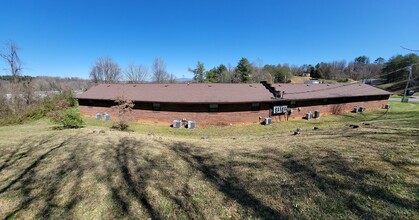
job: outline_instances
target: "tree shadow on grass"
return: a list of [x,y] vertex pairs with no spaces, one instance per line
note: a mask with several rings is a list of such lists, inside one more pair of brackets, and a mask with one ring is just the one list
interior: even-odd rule
[[[117,218],[124,216],[128,216],[132,213],[130,207],[132,202],[130,198],[134,198],[144,209],[148,216],[154,219],[162,219],[162,216],[157,212],[155,210],[151,204],[146,194],[147,183],[150,177],[151,170],[155,167],[154,160],[147,160],[146,165],[140,166],[136,158],[137,157],[142,156],[137,153],[138,148],[144,148],[144,143],[133,139],[126,138],[122,138],[115,147],[111,148],[111,152],[108,152],[107,159],[115,163],[116,167],[107,166],[107,180],[108,188],[110,188],[112,198],[119,210],[119,216],[114,216]],[[112,180],[113,176],[119,176],[123,180],[118,183]]]
[[[30,160],[35,157],[28,165],[10,181],[6,180],[1,183],[8,183],[0,189],[0,195],[10,193],[18,195],[20,199],[18,205],[1,218],[6,219],[16,217],[20,211],[24,211],[30,207],[37,208],[35,214],[36,218],[48,218],[52,212],[56,218],[60,216],[64,218],[71,217],[71,211],[82,198],[76,193],[80,190],[81,179],[83,172],[83,167],[80,163],[83,152],[83,147],[77,146],[72,149],[67,149],[69,144],[75,136],[71,136],[64,140],[56,144],[50,144],[53,140],[53,135],[40,140],[37,144],[28,145],[29,150],[25,151]],[[60,196],[62,188],[71,182],[71,186],[68,193],[68,200],[63,204],[56,201],[62,199]],[[51,171],[47,173],[38,167],[54,166],[51,161],[60,164],[56,167],[51,167]],[[54,161],[57,156],[61,158],[65,153],[69,153],[68,157],[64,157],[61,161]],[[16,166],[21,165],[11,163],[10,159],[7,167]],[[39,150],[44,152],[39,155]],[[65,151],[70,150],[70,152]]]
[[[399,196],[390,191],[386,186],[397,183],[392,183],[383,175],[376,170],[366,169],[355,169],[353,164],[334,151],[330,151],[327,157],[319,162],[314,162],[309,158],[297,158],[291,157],[281,161],[281,164],[287,171],[295,181],[295,184],[303,186],[302,190],[307,194],[311,194],[311,192],[321,191],[326,195],[329,201],[324,201],[333,205],[346,207],[341,211],[349,210],[358,217],[365,218],[387,218],[400,215],[393,207],[395,206],[399,209],[407,209],[413,211],[418,210],[419,207],[417,201]],[[374,204],[373,200],[384,205],[386,208],[380,207],[371,208]],[[419,187],[419,185],[413,186],[406,184],[405,187],[411,188]],[[344,178],[342,179],[336,178],[339,176]],[[285,191],[286,194],[290,192]]]
[[[173,183],[179,174],[171,165],[174,161],[164,155],[164,150],[158,149],[159,155],[153,155],[147,152],[153,148],[146,143],[133,138],[123,138],[107,153],[106,157],[109,162],[107,166],[107,184],[110,192],[112,200],[117,211],[113,213],[113,218],[122,218],[130,216],[138,216],[138,213],[133,213],[137,203],[144,210],[142,218],[162,219],[175,217],[177,218],[200,219],[206,218],[198,206],[191,197],[187,180],[189,176],[184,177],[179,185],[174,185]],[[162,200],[167,202],[170,210],[164,210]],[[150,195],[150,190],[159,195]]]
[[[51,148],[46,152],[41,155],[27,167],[15,178],[4,187],[0,189],[0,194],[4,193],[6,191],[17,183],[28,174],[30,175],[33,174],[33,170],[52,152],[62,147],[67,143],[65,141],[63,142],[52,148]],[[41,142],[45,143],[48,141],[43,142],[42,140]]]
[[[83,169],[81,154],[82,156],[84,151],[83,147],[80,143],[71,151],[66,161],[63,161],[55,171],[47,180],[50,185],[47,190],[47,194],[44,198],[45,205],[38,213],[36,217],[39,218],[48,218],[53,213],[56,208],[60,208],[61,212],[58,216],[59,217],[67,218],[71,217],[71,211],[78,202],[82,200],[82,196],[78,195],[78,192],[81,188],[81,180],[84,173],[84,167]],[[69,180],[74,182],[69,192],[69,196],[67,201],[64,205],[60,205],[56,200],[56,196],[60,194],[60,190],[64,187],[65,182],[62,181],[67,178],[71,179]]]
[[[203,174],[207,180],[216,186],[218,190],[229,198],[234,200],[250,211],[243,215],[254,216],[261,218],[290,218],[303,219],[312,218],[316,216],[320,218],[336,218],[344,216],[359,218],[391,218],[397,216],[401,218],[412,218],[419,209],[418,202],[414,197],[404,197],[392,190],[400,187],[413,193],[417,193],[419,184],[412,184],[403,179],[392,180],[392,177],[382,173],[379,169],[368,162],[354,161],[341,155],[338,151],[326,149],[321,152],[327,154],[320,157],[312,155],[305,149],[296,149],[296,152],[286,153],[278,148],[264,148],[258,151],[239,150],[227,150],[236,158],[226,159],[220,158],[210,150],[183,143],[177,143],[167,146],[175,152],[195,170]],[[264,171],[269,170],[269,178],[256,178],[256,184],[246,177],[247,174],[256,175],[261,172],[246,171],[241,173],[235,173],[233,167],[242,167]],[[286,210],[286,214],[277,211],[278,206],[268,206],[255,197],[255,193],[261,193],[268,197],[275,198],[282,203],[282,210]],[[279,189],[279,193],[277,195],[275,189]],[[301,206],[301,202],[309,202]]]
[[[197,147],[192,146],[188,146],[184,143],[177,143],[167,146],[171,149],[191,167],[202,174],[207,180],[216,186],[218,190],[228,197],[228,198],[238,202],[242,206],[245,208],[246,215],[266,219],[285,219],[288,217],[283,213],[265,204],[249,192],[248,192],[238,176],[237,178],[228,163],[224,164],[217,164],[215,160],[212,156],[199,151]],[[220,174],[224,172],[228,174]]]
[[0,173],[5,169],[10,166],[12,166],[17,162],[22,159],[27,157],[35,150],[39,147],[49,142],[52,138],[52,136],[48,136],[39,142],[39,143],[31,141],[34,137],[30,137],[24,140],[20,143],[18,145],[13,151],[6,155],[6,157],[0,166]]

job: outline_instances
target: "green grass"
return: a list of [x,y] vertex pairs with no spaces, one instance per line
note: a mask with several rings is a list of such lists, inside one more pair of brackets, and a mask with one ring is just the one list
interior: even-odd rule
[[[55,130],[55,125],[45,119],[21,125],[0,127],[0,219],[35,219],[45,218],[62,219],[279,219],[283,218],[304,219],[372,219],[419,219],[419,199],[419,104],[394,102],[389,112],[382,110],[360,114],[324,117],[318,120],[306,121],[301,120],[276,123],[271,126],[250,125],[202,128],[191,130],[141,124],[131,126],[134,132],[122,132],[109,130],[110,122],[104,123],[89,119],[83,129]],[[292,135],[288,132],[298,127],[304,128],[300,135]],[[344,125],[353,123],[359,124],[360,128],[354,129]],[[203,134],[210,137],[204,140],[199,139]],[[312,130],[312,126],[319,126],[321,130]]]
[[[396,102],[391,102],[392,108],[388,111],[384,109],[372,111],[367,111],[363,113],[348,113],[341,115],[329,115],[318,119],[308,120],[302,120],[278,121],[276,117],[273,124],[268,126],[262,126],[258,123],[242,125],[224,126],[208,126],[200,127],[199,122],[198,123],[198,129],[186,129],[182,128],[178,129],[171,128],[169,124],[165,125],[160,124],[140,123],[131,123],[129,129],[137,133],[143,134],[156,135],[175,137],[179,137],[200,138],[204,136],[207,137],[233,137],[238,138],[242,136],[250,137],[276,134],[281,133],[287,133],[294,131],[298,128],[305,130],[312,130],[315,126],[321,129],[329,129],[343,126],[349,124],[368,122],[372,120],[378,121],[383,120],[390,120],[394,117],[398,118],[398,113],[409,114],[404,117],[409,117],[414,120],[419,118],[415,115],[419,110],[419,105],[415,104],[407,104]],[[112,125],[113,121],[97,121],[96,119],[89,117],[84,118],[88,126],[104,129],[109,129]]]

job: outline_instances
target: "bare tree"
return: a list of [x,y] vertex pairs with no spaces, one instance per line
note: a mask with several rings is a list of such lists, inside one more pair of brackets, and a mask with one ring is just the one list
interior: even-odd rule
[[346,65],[346,61],[342,60],[343,61],[333,61],[329,63],[330,69],[331,67],[332,76],[330,76],[334,79],[345,79],[346,77],[344,73],[345,71]]
[[27,81],[22,83],[21,91],[21,95],[25,102],[26,106],[28,106],[32,104],[35,100],[35,91],[31,83],[31,81]]
[[169,73],[168,82],[171,83],[175,83],[176,81],[176,77],[172,72],[170,75]]
[[120,80],[122,76],[121,71],[121,70],[118,64],[114,62],[111,58],[106,56],[107,57],[102,57],[98,58],[90,73],[90,76],[91,80],[95,83],[114,83]]
[[259,82],[265,80],[265,75],[263,71],[263,62],[259,57],[257,60],[252,63],[251,74],[251,82]]
[[4,52],[0,52],[0,57],[3,58],[8,65],[10,69],[10,72],[13,78],[13,82],[16,84],[21,73],[22,67],[22,63],[18,55],[18,51],[19,49],[15,42],[11,41],[9,41],[6,45]]
[[153,72],[153,81],[157,83],[164,83],[170,79],[170,77],[166,70],[166,64],[165,64],[163,59],[158,57],[156,57],[153,62],[152,70]]
[[375,75],[374,73],[380,72],[382,70],[381,69],[378,65],[374,64],[368,64],[352,62],[349,62],[347,69],[348,74],[350,78],[357,80],[367,79]]
[[146,81],[148,77],[148,69],[146,66],[133,64],[129,64],[126,69],[125,72],[125,76],[129,83],[140,83]]
[[291,71],[292,75],[297,76],[301,76],[303,75],[303,71],[301,67],[297,65],[292,65],[288,68],[290,68],[290,73]]

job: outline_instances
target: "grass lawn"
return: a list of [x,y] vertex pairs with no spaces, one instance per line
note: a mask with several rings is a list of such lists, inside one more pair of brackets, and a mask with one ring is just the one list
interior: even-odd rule
[[[380,110],[363,114],[351,114],[323,117],[318,120],[278,122],[270,126],[251,125],[199,128],[194,130],[176,129],[161,125],[143,124],[131,125],[133,132],[109,131],[110,124],[87,118],[87,126],[81,129],[59,130],[46,119],[22,125],[0,127],[0,218],[33,219],[45,218],[62,219],[74,218],[79,219],[249,219],[339,219],[373,218],[380,219],[419,219],[419,104],[393,102],[390,111]],[[301,135],[291,135],[290,130],[302,129]],[[346,124],[359,124],[360,128],[349,128]],[[315,125],[321,130],[312,130]],[[205,135],[209,139],[200,139]]]
[[[401,80],[403,81],[394,82],[378,85],[377,86],[377,87],[393,93],[393,95],[400,96],[402,96],[404,92],[407,80]],[[419,78],[415,78],[417,79],[412,79],[412,80],[409,85],[409,89],[411,89],[417,92],[419,91]]]

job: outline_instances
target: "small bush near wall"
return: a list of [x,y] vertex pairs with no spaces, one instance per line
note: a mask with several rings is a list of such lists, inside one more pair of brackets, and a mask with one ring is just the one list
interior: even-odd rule
[[342,104],[335,104],[337,105],[333,105],[331,108],[331,113],[337,115],[341,114],[343,111],[343,109],[344,105]]
[[50,116],[53,122],[61,124],[64,128],[78,128],[82,127],[84,123],[81,117],[79,110],[76,108],[69,108],[59,111],[52,112],[48,115]]
[[126,131],[128,128],[128,124],[129,118],[127,117],[127,113],[131,112],[134,106],[134,103],[130,100],[123,97],[116,97],[118,98],[114,101],[117,105],[113,107],[112,108],[118,111],[118,120],[117,122],[113,124],[112,128],[115,129],[123,131]]

